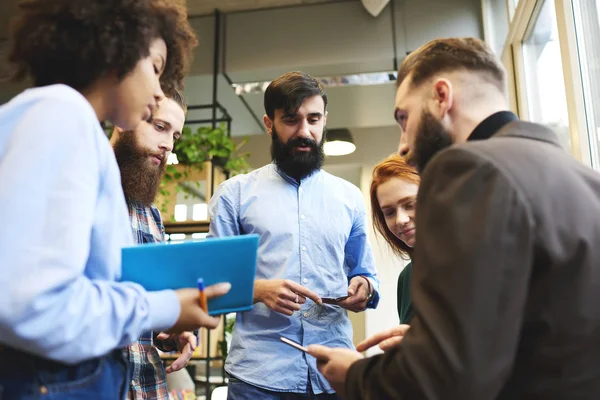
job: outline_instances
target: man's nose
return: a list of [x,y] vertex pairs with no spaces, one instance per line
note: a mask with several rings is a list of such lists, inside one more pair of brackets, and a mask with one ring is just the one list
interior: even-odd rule
[[310,126],[307,120],[302,120],[299,124],[297,135],[298,137],[307,138],[311,138],[310,127]]
[[174,142],[172,138],[170,139],[166,139],[160,142],[159,147],[162,150],[168,153],[172,152],[174,144]]
[[398,154],[403,157],[406,157],[409,152],[409,148],[407,144],[401,141],[398,148]]

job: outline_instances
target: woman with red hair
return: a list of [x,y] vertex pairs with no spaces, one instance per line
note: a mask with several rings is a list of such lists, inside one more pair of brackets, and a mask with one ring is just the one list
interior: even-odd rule
[[[370,194],[373,224],[376,231],[380,233],[390,246],[395,254],[405,259],[409,259],[415,244],[415,207],[420,178],[416,170],[412,167],[398,154],[394,154],[380,162],[374,169],[370,189]],[[412,264],[409,262],[399,275],[397,302],[400,325],[374,335],[357,345],[357,350],[362,352],[377,344],[384,351],[399,344],[408,329],[413,313],[410,291]]]
[[[416,198],[420,181],[420,177],[414,168],[405,162],[402,157],[396,154],[383,160],[374,168],[370,192],[373,225],[391,247],[395,254],[405,259],[410,258],[415,242],[415,212]],[[401,273],[398,280],[398,297],[397,301],[399,318],[402,324],[408,324],[413,315],[413,311],[410,296],[410,285],[412,264],[408,263]]]

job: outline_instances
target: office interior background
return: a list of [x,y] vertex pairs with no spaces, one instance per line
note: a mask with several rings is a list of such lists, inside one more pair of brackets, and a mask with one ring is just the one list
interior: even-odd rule
[[[369,204],[368,191],[373,165],[396,150],[400,132],[393,118],[396,69],[407,54],[431,39],[452,36],[474,36],[484,39],[501,59],[508,73],[511,109],[522,119],[547,124],[558,133],[566,150],[585,164],[600,170],[600,0],[371,0],[187,0],[189,18],[200,40],[190,73],[186,80],[185,94],[191,107],[187,126],[194,130],[203,125],[228,122],[228,133],[236,143],[247,140],[240,151],[249,154],[247,161],[252,169],[270,163],[270,140],[263,125],[263,92],[270,80],[287,71],[302,70],[323,80],[329,97],[327,128],[331,132],[349,133],[354,150],[346,155],[328,155],[323,169],[354,184],[362,190],[367,208]],[[396,281],[405,262],[394,256],[384,241],[368,229],[381,279],[382,298],[378,309],[351,315],[356,342],[379,331],[396,325]],[[206,205],[216,185],[227,176],[218,171],[205,172],[194,178],[200,195],[173,194],[168,206],[170,241],[202,240],[207,227]],[[0,78],[6,78],[9,72],[6,64],[8,21],[17,9],[16,0],[0,0]],[[7,101],[26,86],[1,82],[0,87],[0,104]],[[219,354],[218,332],[213,335],[214,345],[206,351]]]

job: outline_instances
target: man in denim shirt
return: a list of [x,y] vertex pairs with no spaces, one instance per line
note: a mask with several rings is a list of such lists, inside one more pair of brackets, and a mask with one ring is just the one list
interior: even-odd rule
[[[234,177],[220,186],[210,202],[210,236],[225,236],[258,233],[260,237],[254,310],[238,314],[226,368],[230,376],[229,399],[299,399],[304,398],[337,399],[334,391],[316,368],[315,359],[279,341],[282,336],[305,345],[324,344],[334,347],[354,348],[352,341],[352,327],[345,310],[359,312],[369,307],[374,309],[379,301],[377,276],[365,229],[365,208],[360,190],[351,184],[322,170],[327,97],[321,84],[309,75],[298,72],[284,74],[271,83],[265,93],[265,125],[272,140],[272,163],[249,174]],[[349,296],[333,304],[323,303],[322,298],[336,298]]]

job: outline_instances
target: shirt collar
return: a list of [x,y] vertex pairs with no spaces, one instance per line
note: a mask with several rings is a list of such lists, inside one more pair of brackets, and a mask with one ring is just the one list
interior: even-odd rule
[[302,183],[305,183],[318,175],[322,170],[323,169],[318,169],[314,171],[309,175],[301,180],[301,182],[299,182],[294,178],[288,175],[284,172],[273,162],[272,165],[275,170],[283,179],[292,184],[298,186]]
[[509,111],[501,111],[493,114],[488,117],[481,122],[473,131],[469,137],[467,141],[483,140],[488,139],[510,122],[517,121],[518,117],[513,113]]

